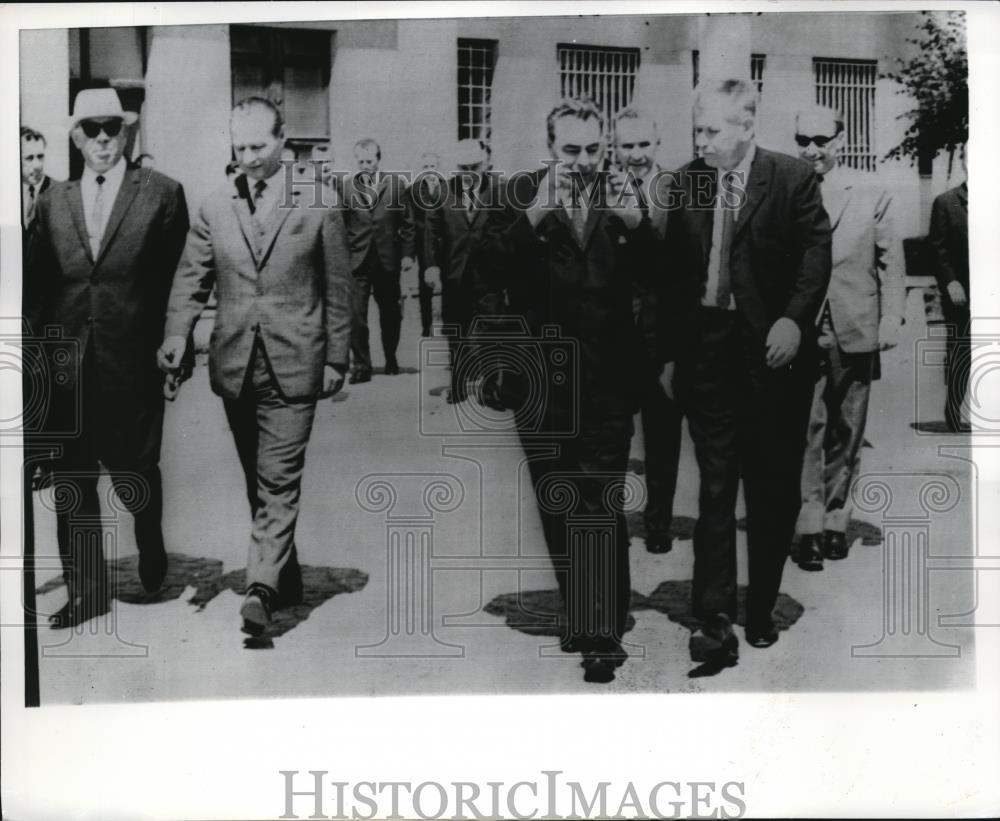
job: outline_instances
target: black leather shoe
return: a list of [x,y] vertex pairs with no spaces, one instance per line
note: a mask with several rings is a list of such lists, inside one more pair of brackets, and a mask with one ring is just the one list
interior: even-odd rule
[[372,373],[369,371],[355,371],[350,374],[348,382],[351,384],[356,384],[370,382],[372,379]]
[[107,601],[93,601],[85,599],[78,599],[67,603],[55,613],[48,616],[48,621],[51,629],[67,629],[75,627],[107,613],[110,607]]
[[645,545],[648,552],[654,554],[665,554],[671,552],[672,548],[672,538],[668,535],[660,535],[647,535],[645,541]]
[[844,559],[848,556],[849,548],[847,543],[845,534],[834,531],[824,531],[823,552],[826,557],[832,560],[840,560]]
[[589,649],[589,645],[583,636],[568,636],[564,635],[560,640],[560,648],[562,652],[569,653],[580,653],[585,652]]
[[802,569],[808,571],[823,571],[823,556],[822,539],[821,534],[805,534],[800,537],[799,542],[793,553],[796,564]]
[[240,614],[243,620],[242,631],[247,634],[254,637],[262,635],[271,622],[272,604],[274,595],[268,587],[256,583],[251,585],[247,592],[240,610]]
[[748,624],[745,631],[747,642],[753,647],[761,649],[769,647],[778,642],[778,633],[777,629],[772,622],[764,625],[752,625]]
[[615,665],[609,660],[600,656],[593,656],[584,659],[584,680],[589,683],[609,683],[615,679]]
[[159,545],[153,548],[148,548],[140,552],[138,564],[138,574],[144,590],[148,594],[153,594],[161,589],[166,574],[168,559],[163,545]]
[[694,632],[689,640],[689,651],[693,662],[700,663],[709,663],[719,667],[732,666],[738,662],[738,640],[733,630],[731,621],[727,615],[719,613],[704,620],[702,627]]

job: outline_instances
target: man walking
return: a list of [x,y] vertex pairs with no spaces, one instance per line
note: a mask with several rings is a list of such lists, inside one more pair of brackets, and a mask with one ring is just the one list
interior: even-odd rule
[[221,396],[245,476],[253,521],[247,564],[247,590],[241,609],[244,632],[257,636],[267,628],[275,608],[298,601],[302,593],[294,540],[305,455],[318,399],[338,393],[346,376],[350,333],[351,279],[342,217],[337,209],[311,207],[309,196],[301,204],[280,159],[285,137],[280,110],[267,99],[250,96],[233,107],[230,124],[233,150],[242,171],[235,183],[207,197],[191,229],[171,293],[159,364],[167,372],[174,370],[185,349],[187,338],[214,287],[218,302],[209,361],[212,389]]
[[[527,458],[545,537],[566,610],[562,649],[584,654],[585,681],[609,682],[626,655],[622,643],[630,601],[629,540],[621,493],[641,386],[642,342],[633,315],[634,277],[632,245],[652,238],[634,197],[619,204],[609,193],[600,169],[607,145],[602,114],[592,100],[569,99],[547,116],[547,143],[551,157],[546,169],[515,175],[507,185],[502,210],[496,212],[491,230],[497,244],[499,284],[507,288],[510,313],[520,318],[531,337],[530,347],[513,335],[510,344],[521,356],[533,356],[532,364],[503,374],[503,403],[514,410],[515,421]],[[558,330],[559,338],[544,335],[546,327]]]
[[746,505],[749,579],[745,636],[753,647],[768,647],[778,639],[772,615],[799,507],[802,459],[815,371],[813,328],[830,276],[830,227],[813,169],[800,160],[760,148],[755,143],[756,90],[750,81],[728,80],[700,85],[694,103],[694,128],[698,158],[677,173],[678,206],[667,221],[664,282],[666,292],[659,318],[665,364],[661,378],[669,396],[674,390],[687,416],[700,473],[699,514],[694,537],[695,562],[691,609],[702,625],[691,638],[691,659],[722,667],[736,662],[739,646],[732,627],[737,615],[735,504],[741,477]]
[[428,256],[426,240],[427,236],[426,230],[428,217],[434,210],[442,207],[446,194],[439,171],[440,161],[439,155],[433,152],[426,152],[420,157],[421,169],[414,183],[409,189],[415,228],[415,248],[419,264],[418,279],[418,296],[421,324],[421,335],[426,338],[430,336],[433,317],[433,298],[435,286],[433,281],[428,282],[428,268],[433,265]]
[[[968,227],[968,181],[938,196],[933,202],[928,240],[931,249],[946,322],[951,327],[947,345],[946,375],[947,391],[945,418],[948,429],[953,432],[970,432],[971,426],[962,420],[961,411],[968,385],[971,362],[970,325],[971,320],[969,274]],[[959,153],[963,171],[967,173],[966,146],[961,146]]]
[[801,569],[822,571],[824,558],[845,559],[849,549],[846,534],[851,512],[850,493],[859,468],[872,380],[880,374],[879,352],[897,345],[905,297],[899,240],[894,229],[892,198],[884,188],[873,183],[868,176],[837,163],[845,141],[844,120],[839,111],[817,106],[799,112],[796,118],[796,139],[802,159],[811,163],[819,179],[823,202],[833,228],[831,280],[817,325],[820,371],[814,390],[802,476],[802,504],[797,523],[793,555]]
[[36,334],[44,328],[56,328],[74,345],[65,359],[51,362],[51,417],[55,430],[76,430],[76,436],[66,440],[53,472],[57,514],[57,537],[70,601],[50,619],[53,627],[70,627],[108,611],[110,596],[101,539],[79,531],[84,522],[100,521],[97,487],[99,463],[107,468],[121,503],[132,513],[139,556],[138,571],[145,590],[158,591],[166,574],[167,560],[161,527],[162,489],[159,461],[164,405],[164,377],[156,368],[156,351],[171,283],[189,222],[182,186],[156,171],[128,166],[123,156],[129,127],[137,121],[136,113],[124,111],[113,89],[91,89],[76,95],[70,133],[85,162],[82,178],[56,184],[37,202],[24,281],[26,314]]
[[373,294],[379,310],[381,336],[385,360],[385,375],[400,373],[396,354],[398,346],[402,319],[400,277],[413,275],[415,262],[415,231],[410,200],[399,177],[379,173],[381,150],[376,140],[368,138],[359,141],[353,149],[359,172],[344,182],[344,219],[351,256],[351,266],[356,282],[351,352],[352,358],[350,383],[363,383],[372,380],[372,366],[369,342],[368,312],[370,298]]
[[[636,297],[636,317],[644,337],[648,342],[641,410],[647,496],[644,518],[646,549],[652,553],[668,553],[672,548],[671,530],[681,444],[682,414],[678,404],[666,394],[659,380],[660,365],[655,356],[656,321],[656,285]],[[669,175],[656,162],[656,153],[660,142],[655,121],[635,108],[625,108],[617,115],[615,121],[615,158],[619,170],[632,175],[642,194],[657,240],[664,240],[668,215]],[[636,258],[635,265],[661,267],[658,255],[651,258]],[[639,283],[651,280],[651,272],[636,278]]]

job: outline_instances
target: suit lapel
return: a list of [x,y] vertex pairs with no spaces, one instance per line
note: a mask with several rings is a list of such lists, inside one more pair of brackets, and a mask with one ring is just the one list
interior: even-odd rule
[[140,190],[141,175],[139,169],[127,169],[123,178],[115,199],[110,216],[103,234],[97,262],[104,256],[121,223]]
[[272,210],[270,217],[266,226],[260,248],[260,255],[257,264],[257,271],[261,269],[266,262],[274,243],[281,228],[292,212],[298,205],[299,192],[293,190],[292,194],[295,205],[287,208],[284,202],[285,196],[284,191],[281,199]]
[[769,191],[772,174],[772,161],[763,150],[758,147],[749,172],[746,192],[747,200],[743,205],[737,217],[733,232],[733,241],[737,238],[748,223],[756,210]]
[[259,254],[256,242],[256,230],[253,219],[249,209],[249,201],[247,189],[246,177],[241,175],[234,185],[231,202],[242,234],[254,264],[255,272],[259,266]]
[[85,251],[88,260],[92,266],[94,261],[89,241],[83,206],[81,182],[77,179],[69,182],[64,190],[67,206],[80,241]]
[[828,199],[833,201],[829,202],[830,207],[826,209],[831,222],[831,231],[836,229],[845,213],[852,196],[853,185],[849,184],[839,185],[829,193],[834,195]]

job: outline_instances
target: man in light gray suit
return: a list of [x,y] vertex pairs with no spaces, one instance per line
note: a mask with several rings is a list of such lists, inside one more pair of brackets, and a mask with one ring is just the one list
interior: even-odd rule
[[348,364],[351,326],[351,272],[342,216],[338,209],[311,207],[309,195],[301,202],[280,159],[285,137],[280,112],[269,100],[252,96],[235,105],[230,121],[233,150],[242,172],[235,181],[207,198],[192,226],[170,296],[163,342],[158,358],[161,369],[172,373],[185,350],[185,341],[214,287],[218,303],[209,361],[212,389],[222,397],[245,475],[253,522],[247,569],[247,591],[241,610],[244,632],[258,636],[268,627],[274,609],[302,598],[294,539],[305,454],[318,398],[333,396],[342,387]]
[[838,111],[817,106],[801,111],[796,118],[796,138],[801,157],[812,164],[821,181],[821,196],[833,228],[832,275],[819,320],[818,341],[822,356],[821,373],[814,392],[802,478],[802,502],[792,554],[801,569],[822,571],[824,558],[844,559],[849,551],[846,534],[851,512],[850,488],[858,473],[872,379],[879,378],[879,351],[896,346],[903,315],[904,299],[901,246],[894,228],[892,200],[887,191],[868,175],[837,164],[845,142],[844,119]]

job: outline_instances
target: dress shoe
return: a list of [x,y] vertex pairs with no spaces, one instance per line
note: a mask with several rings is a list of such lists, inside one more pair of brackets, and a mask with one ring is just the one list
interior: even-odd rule
[[249,587],[240,610],[240,614],[243,620],[242,631],[248,635],[256,637],[262,635],[271,622],[272,602],[275,596],[268,587],[255,583]]
[[824,532],[823,551],[826,557],[832,560],[840,560],[844,559],[848,556],[849,548],[846,539],[846,534],[828,530]]
[[79,599],[65,603],[61,609],[47,617],[51,629],[70,629],[107,613],[110,608],[107,600],[95,601],[87,599]]
[[705,619],[701,628],[695,631],[689,640],[689,650],[692,661],[699,663],[709,663],[722,667],[735,665],[738,660],[738,640],[733,630],[731,621],[727,615],[720,613]]
[[614,669],[622,666],[629,656],[619,642],[611,640],[595,640],[590,643],[589,649],[585,650],[582,665],[585,669],[594,659],[598,659],[608,664]]
[[366,370],[362,371],[353,371],[350,375],[348,380],[350,384],[357,384],[369,382],[372,380],[372,373]]
[[167,555],[162,544],[152,548],[148,548],[140,552],[138,563],[138,574],[144,590],[148,594],[153,594],[161,589],[167,571]]
[[562,652],[569,653],[581,653],[585,652],[589,649],[589,645],[584,636],[573,636],[563,635],[560,640],[560,648]]
[[593,656],[584,659],[584,680],[589,683],[608,683],[614,680],[615,676],[615,667],[611,661],[600,656]]
[[657,534],[653,535],[647,535],[645,541],[645,545],[648,552],[654,554],[665,554],[671,552],[672,548],[672,538],[668,535],[662,535]]
[[801,569],[808,571],[823,571],[823,556],[822,537],[818,534],[803,534],[793,552],[793,556],[796,563]]
[[394,358],[387,358],[386,364],[384,370],[384,375],[398,375],[400,372],[400,368],[397,360]]
[[773,622],[761,625],[752,625],[748,623],[745,631],[747,642],[753,647],[761,649],[769,647],[778,642],[778,631]]

